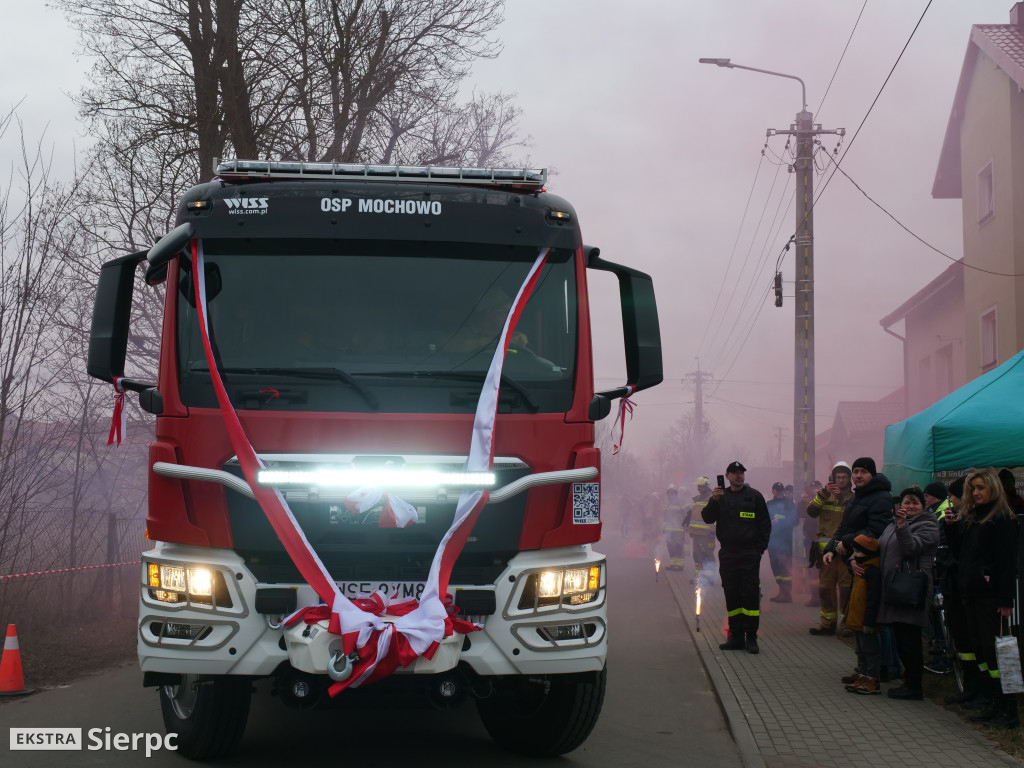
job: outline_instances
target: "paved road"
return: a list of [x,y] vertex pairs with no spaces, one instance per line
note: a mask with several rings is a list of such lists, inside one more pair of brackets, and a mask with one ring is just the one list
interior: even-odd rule
[[[272,766],[317,760],[355,760],[362,766],[391,766],[414,761],[420,767],[486,764],[490,766],[553,765],[598,768],[692,764],[708,768],[733,768],[741,762],[714,694],[665,578],[655,583],[652,564],[640,550],[612,537],[599,547],[609,553],[610,635],[609,686],[602,716],[593,735],[581,748],[562,759],[531,761],[505,753],[493,745],[480,724],[471,703],[456,711],[360,712],[338,711],[293,712],[265,694],[267,685],[260,685],[244,739],[236,755],[218,765]],[[155,690],[140,687],[141,672],[130,666],[77,682],[67,687],[0,705],[0,765],[19,768],[41,766],[127,766],[144,759],[147,766],[182,766],[181,757],[158,751],[147,761],[143,751],[9,752],[9,727],[79,727],[117,733],[163,733]]]

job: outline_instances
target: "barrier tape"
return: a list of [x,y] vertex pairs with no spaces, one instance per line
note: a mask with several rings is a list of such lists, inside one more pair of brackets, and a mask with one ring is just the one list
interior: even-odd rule
[[105,568],[119,567],[129,565],[139,565],[140,561],[127,562],[86,566],[24,573],[18,574],[0,575],[0,580],[11,579],[33,576],[53,574],[87,570]]

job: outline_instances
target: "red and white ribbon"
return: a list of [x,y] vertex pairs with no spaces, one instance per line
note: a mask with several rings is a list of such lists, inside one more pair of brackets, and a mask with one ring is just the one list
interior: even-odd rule
[[363,487],[352,492],[345,499],[347,505],[358,513],[363,513],[377,505],[383,497],[384,501],[382,512],[378,520],[378,528],[404,528],[418,521],[418,513],[415,507],[402,499],[392,494],[388,494],[380,487]]
[[[255,497],[298,570],[324,603],[323,608],[302,609],[295,615],[317,615],[328,620],[328,631],[341,636],[345,656],[357,652],[353,673],[347,680],[335,683],[328,689],[332,697],[349,686],[355,687],[386,676],[400,666],[406,666],[420,656],[430,659],[444,638],[456,631],[472,631],[476,626],[453,617],[447,591],[452,568],[490,494],[485,491],[466,491],[459,497],[453,522],[437,548],[420,601],[389,621],[373,611],[382,604],[388,609],[386,599],[359,605],[345,597],[306,538],[280,491],[256,484],[256,473],[264,465],[249,441],[228,396],[216,366],[208,331],[204,261],[201,240],[192,242],[193,273],[200,329],[211,378],[232,446]],[[502,368],[511,335],[538,280],[550,249],[545,248],[539,253],[511,307],[482,388],[472,432],[467,471],[487,471],[493,462],[493,436]]]
[[116,441],[118,447],[126,433],[127,417],[126,408],[126,391],[122,383],[125,377],[114,377],[113,384],[115,388],[115,400],[110,429],[107,445],[112,445]]
[[628,396],[635,391],[635,387],[626,384],[627,393],[620,400],[618,413],[616,419],[619,431],[619,438],[613,445],[613,456],[618,453],[624,441],[624,435],[627,411],[631,421],[635,404]]

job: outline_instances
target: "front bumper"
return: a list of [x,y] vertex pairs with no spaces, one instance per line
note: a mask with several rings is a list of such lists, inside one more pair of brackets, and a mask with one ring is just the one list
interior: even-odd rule
[[[143,555],[138,650],[141,669],[146,672],[265,676],[272,673],[283,663],[317,674],[325,667],[330,639],[324,636],[324,648],[284,638],[287,630],[277,625],[281,617],[255,612],[257,588],[266,587],[295,589],[298,607],[319,604],[319,598],[307,584],[259,584],[239,556],[228,550],[159,543]],[[494,615],[465,617],[484,626],[481,631],[447,638],[431,660],[420,658],[398,674],[435,674],[465,663],[478,675],[532,675],[598,671],[604,667],[607,651],[606,569],[604,556],[585,546],[523,552],[514,557],[492,587],[466,586],[474,590],[494,588],[496,609]],[[231,605],[168,604],[152,598],[146,577],[150,562],[168,565],[200,566],[222,571]],[[580,606],[559,605],[519,608],[528,576],[535,571],[561,567],[578,568],[601,565],[599,589],[592,601]],[[459,584],[448,588],[458,606]]]

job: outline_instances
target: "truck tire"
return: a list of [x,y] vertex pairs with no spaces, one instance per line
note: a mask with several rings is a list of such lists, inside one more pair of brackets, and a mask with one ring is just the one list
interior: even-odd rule
[[159,697],[166,732],[177,734],[177,753],[185,757],[199,761],[227,756],[235,750],[243,735],[250,707],[252,684],[250,678],[231,676],[199,676],[190,674],[181,676],[179,685],[164,685],[159,688]]
[[495,694],[476,703],[484,727],[497,744],[512,752],[533,757],[557,756],[574,750],[584,742],[594,728],[602,707],[607,677],[605,668],[598,672],[547,676],[513,681],[507,686],[496,686]]

